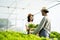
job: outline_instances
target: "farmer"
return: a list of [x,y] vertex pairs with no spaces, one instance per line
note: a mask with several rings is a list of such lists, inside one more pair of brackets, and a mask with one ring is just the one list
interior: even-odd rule
[[48,18],[47,12],[48,14],[49,12],[46,8],[42,8],[41,11],[43,17],[40,23],[36,29],[34,30],[33,34],[37,34],[38,33],[41,38],[42,36],[45,37],[49,37],[50,32],[51,28],[51,24],[49,19]]

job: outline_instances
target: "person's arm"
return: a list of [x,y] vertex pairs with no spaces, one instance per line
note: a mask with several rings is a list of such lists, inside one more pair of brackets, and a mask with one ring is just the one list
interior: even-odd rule
[[51,24],[49,20],[47,18],[46,26],[45,24],[45,29],[47,29],[50,33],[51,28]]
[[36,29],[37,30],[33,30],[35,31],[31,34],[36,34],[43,28],[46,21],[46,19],[44,17]]
[[30,30],[29,29],[28,25],[24,25],[26,26],[26,30]]

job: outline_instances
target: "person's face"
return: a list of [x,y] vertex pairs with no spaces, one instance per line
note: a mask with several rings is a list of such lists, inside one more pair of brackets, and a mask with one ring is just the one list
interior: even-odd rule
[[30,20],[33,20],[33,16],[30,16]]
[[45,14],[45,12],[41,11],[43,17]]

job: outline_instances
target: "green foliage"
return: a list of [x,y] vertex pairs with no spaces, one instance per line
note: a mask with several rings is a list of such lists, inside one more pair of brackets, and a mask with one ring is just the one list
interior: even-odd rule
[[34,24],[29,24],[28,27],[32,28],[36,28],[38,26]]
[[59,40],[57,38],[53,38],[53,40]]
[[19,32],[9,31],[0,31],[0,40],[52,40],[50,39],[56,40],[60,40],[60,34],[56,32],[51,32],[50,37],[51,38],[46,38],[37,36],[32,34],[24,34]]
[[55,32],[51,32],[50,34],[50,38],[60,38],[60,33]]
[[36,40],[36,39],[40,40],[40,37],[30,34],[29,35],[20,33],[19,32],[9,31],[1,31],[0,34],[0,40]]

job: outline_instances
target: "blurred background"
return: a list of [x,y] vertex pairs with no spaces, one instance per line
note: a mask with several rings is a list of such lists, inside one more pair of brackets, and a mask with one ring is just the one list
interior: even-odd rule
[[60,15],[60,0],[0,0],[0,29],[7,30],[12,30],[20,32],[24,32],[25,33],[26,32],[26,28],[25,25],[27,21],[27,16],[30,12],[31,13],[34,15],[34,22],[35,24],[39,24],[42,18],[41,11],[42,7],[46,7],[49,11],[48,16],[50,18],[51,22],[51,31],[56,31],[60,33],[60,29],[59,31],[60,27],[60,17],[59,19]]

